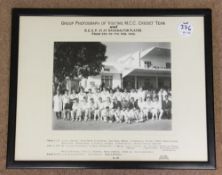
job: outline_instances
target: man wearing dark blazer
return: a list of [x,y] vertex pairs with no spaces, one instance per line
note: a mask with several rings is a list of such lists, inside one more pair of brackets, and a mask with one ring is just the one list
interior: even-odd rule
[[166,94],[165,99],[162,103],[163,115],[166,116],[167,119],[170,119],[171,117],[171,113],[172,103],[168,98],[168,94],[167,96]]

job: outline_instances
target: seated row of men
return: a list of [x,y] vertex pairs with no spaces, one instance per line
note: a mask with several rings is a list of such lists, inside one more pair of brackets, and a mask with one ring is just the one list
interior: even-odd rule
[[76,94],[75,98],[71,98],[65,94],[65,101],[64,98],[64,94],[62,97],[58,91],[53,100],[54,102],[54,111],[56,115],[57,119],[61,119],[73,121],[101,120],[105,122],[118,122],[122,123],[123,122],[127,123],[138,122],[143,122],[150,119],[155,120],[159,120],[163,119],[163,117],[167,118],[171,118],[171,102],[168,98],[168,94],[164,94],[164,98],[160,99],[157,95],[153,96],[148,95],[144,98],[140,97],[141,98],[135,100],[135,98],[131,97],[128,99],[124,97],[120,99],[117,97],[110,98],[108,95],[105,99],[98,95],[97,94],[97,98],[86,94],[80,99]]

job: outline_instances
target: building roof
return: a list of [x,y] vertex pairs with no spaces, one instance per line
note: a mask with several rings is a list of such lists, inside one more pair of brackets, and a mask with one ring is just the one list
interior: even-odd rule
[[153,57],[170,57],[171,55],[170,49],[166,48],[156,47],[154,47],[150,49],[147,49],[141,52],[140,56],[140,60],[141,59],[146,56]]
[[117,63],[124,63],[124,64],[129,61],[138,60],[143,58],[144,57],[148,55],[149,56],[157,56],[155,57],[159,56],[170,57],[170,50],[169,48],[157,47],[153,47],[143,50],[136,51],[136,52],[125,55],[124,56],[119,58],[118,60],[117,58]]
[[148,56],[149,57],[170,57],[170,49],[161,47],[154,47],[143,50],[140,50],[136,52],[129,54],[126,55],[117,59],[116,63],[114,63],[114,64],[116,68],[121,70],[128,67],[129,68],[139,68],[139,61],[144,59],[144,58]]
[[[140,67],[140,60],[146,59],[144,58],[146,57],[170,57],[170,50],[169,48],[157,47],[153,47],[144,50],[140,50],[133,53],[130,53],[124,56],[117,59],[115,63],[105,63],[105,69],[103,69],[102,73],[122,73],[123,77],[124,77],[131,73],[135,70],[140,70],[145,69]],[[164,71],[164,69],[148,68],[151,70],[149,71],[154,71],[158,70],[159,71]]]

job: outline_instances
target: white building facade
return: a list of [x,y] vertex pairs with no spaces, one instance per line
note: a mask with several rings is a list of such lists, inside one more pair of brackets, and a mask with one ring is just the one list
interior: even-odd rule
[[108,88],[117,88],[132,89],[136,89],[140,88],[147,89],[171,88],[171,50],[167,48],[155,47],[149,49],[138,51],[120,58],[117,58],[116,62],[109,64],[105,63],[105,67],[104,68],[99,75],[95,76],[91,76],[86,79],[81,79],[81,84],[84,88],[89,89],[98,88],[102,86]]
[[86,89],[90,89],[97,88],[101,87],[102,85],[107,88],[113,88],[122,87],[122,83],[121,74],[113,65],[105,65],[100,74],[96,76],[90,76],[86,79],[82,79],[80,83],[80,85]]

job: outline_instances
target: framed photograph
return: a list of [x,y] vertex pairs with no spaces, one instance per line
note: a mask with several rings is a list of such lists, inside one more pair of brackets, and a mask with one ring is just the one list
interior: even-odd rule
[[213,90],[211,26],[211,11],[207,9],[13,9],[12,16],[11,63],[8,138],[7,168],[139,168],[192,169],[215,169],[215,152]]

